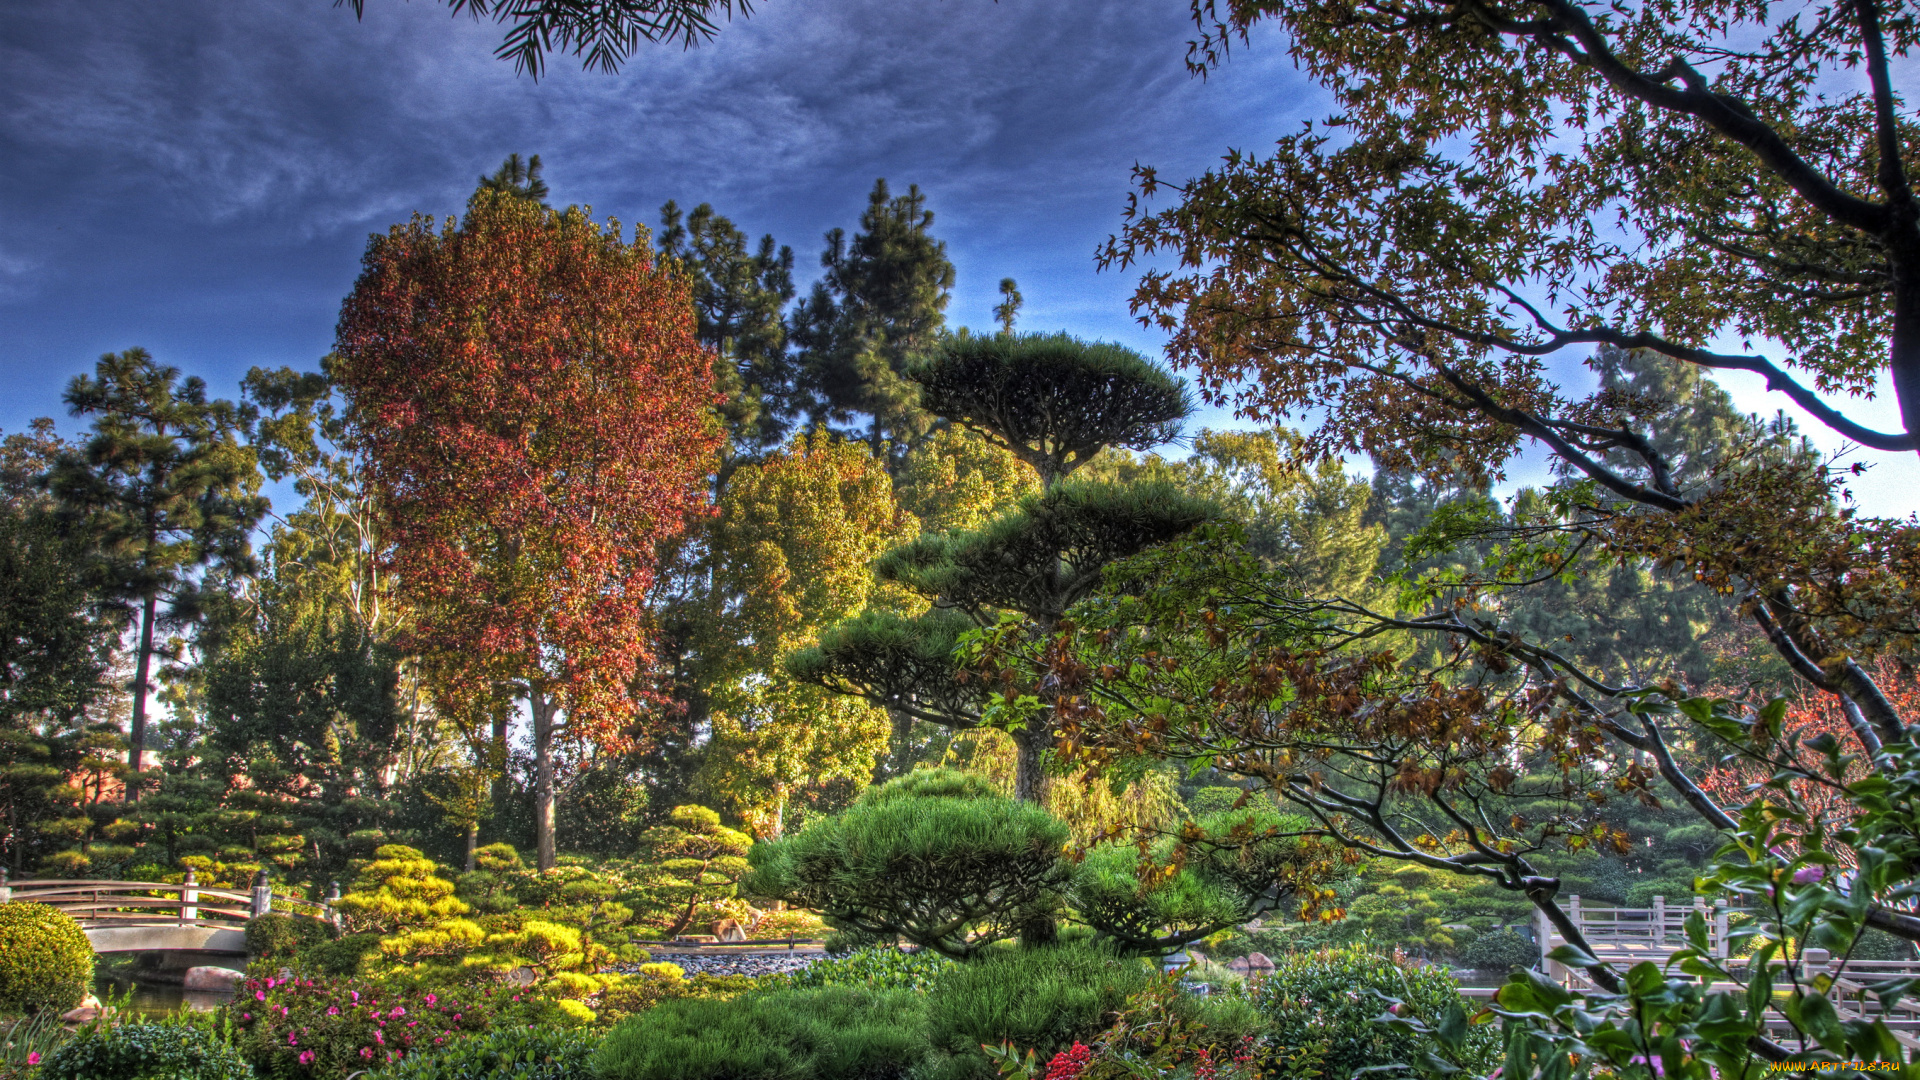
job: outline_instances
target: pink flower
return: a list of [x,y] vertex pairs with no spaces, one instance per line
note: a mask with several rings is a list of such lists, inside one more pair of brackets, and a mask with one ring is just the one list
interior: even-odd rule
[[350,991],[351,997],[354,1003],[358,1003],[359,999],[359,995],[357,991]]
[[427,993],[424,998],[425,1003],[430,1006],[436,1004],[438,999],[434,993]]
[[312,1050],[301,1051],[298,1059],[300,1064],[305,1065],[312,1064],[316,1056]]
[[288,1035],[288,1042],[290,1046],[298,1046],[296,1033],[290,1031]]
[[336,1016],[340,1014],[340,1009],[336,1006],[328,1007],[327,1015],[332,1016]]
[[362,1047],[359,1052],[363,1059],[371,1060],[373,1056],[373,1052],[371,1048]]
[[31,1066],[40,1064],[41,1056],[39,1052],[35,1051],[30,1051],[27,1056],[27,1064]]
[[400,1006],[395,1006],[391,1011],[389,1015],[393,1017],[398,1017],[406,1014],[406,1010]]
[[379,1030],[374,1033],[374,1038],[375,1042],[383,1046],[385,1045],[385,1041],[383,1035]]
[[1806,884],[1822,880],[1825,875],[1825,868],[1817,865],[1804,867],[1793,874],[1792,881],[1796,884]]
[[256,991],[256,1000],[264,1002],[266,999],[265,991]]

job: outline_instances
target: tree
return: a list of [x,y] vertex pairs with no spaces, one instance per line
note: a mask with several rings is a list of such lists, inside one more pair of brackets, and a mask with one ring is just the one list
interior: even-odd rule
[[994,316],[1001,329],[1001,333],[1011,335],[1019,312],[1023,306],[1024,300],[1018,289],[1016,279],[1008,277],[1001,280],[998,288],[1003,301],[993,309]]
[[[678,40],[689,49],[718,32],[712,16],[717,12],[731,19],[737,10],[742,19],[752,14],[751,0],[443,0],[455,15],[465,11],[477,20],[487,18],[510,26],[495,56],[513,59],[518,72],[538,78],[544,71],[548,52],[569,52],[582,58],[584,67],[615,72],[642,40],[651,43]],[[365,0],[336,0],[350,7],[357,19],[363,17]]]
[[422,652],[473,660],[475,667],[454,668],[473,693],[505,683],[527,700],[533,728],[538,866],[552,867],[556,739],[624,744],[644,718],[633,685],[650,658],[645,601],[656,574],[656,547],[702,510],[706,468],[720,436],[711,416],[711,366],[693,335],[693,315],[683,280],[659,267],[645,242],[625,243],[617,222],[603,228],[578,208],[560,211],[482,190],[459,228],[419,218],[371,241],[360,280],[342,308],[334,373],[347,393],[354,436],[364,445],[393,543],[390,566],[417,622],[408,637]]
[[[1029,465],[1041,479],[1042,491],[1022,499],[1015,510],[971,532],[924,535],[882,557],[875,572],[931,601],[934,609],[916,618],[874,611],[822,635],[818,647],[793,654],[787,668],[795,677],[845,694],[856,694],[903,715],[959,729],[979,724],[982,689],[953,668],[952,650],[968,627],[995,626],[1007,612],[1031,621],[1033,633],[1010,626],[1003,639],[1047,637],[1068,608],[1097,587],[1107,564],[1192,530],[1212,513],[1211,507],[1163,485],[1066,484],[1066,478],[1106,446],[1151,447],[1174,436],[1189,407],[1184,387],[1137,355],[1118,346],[1082,343],[1062,335],[991,338],[954,338],[911,371],[928,408]],[[1040,798],[1042,752],[1053,741],[1050,715],[1044,695],[1024,714],[1005,717],[1020,749],[1015,797],[1030,801]]]
[[848,422],[867,417],[866,437],[873,452],[895,466],[908,444],[927,433],[932,418],[918,406],[918,388],[906,373],[908,365],[938,342],[955,274],[944,243],[930,236],[934,217],[917,185],[901,196],[893,196],[884,178],[876,181],[856,234],[849,240],[839,227],[828,232],[821,262],[827,273],[793,314],[792,337],[800,348],[813,421]]
[[541,177],[542,164],[538,154],[523,161],[518,153],[512,153],[503,162],[502,166],[494,173],[479,178],[479,190],[492,191],[545,205],[545,200],[549,192],[548,186]]
[[721,825],[719,815],[707,807],[692,805],[675,807],[666,824],[651,829],[641,837],[642,850],[665,877],[651,884],[673,912],[666,936],[674,937],[686,932],[701,905],[734,897],[738,881],[749,869],[746,857],[753,841],[748,835]]
[[239,573],[250,564],[250,532],[266,508],[254,454],[238,440],[244,417],[230,402],[208,399],[204,382],[197,378],[180,379],[179,369],[156,364],[143,348],[102,356],[93,377],[77,376],[64,396],[74,416],[94,416],[90,437],[78,451],[63,454],[48,476],[51,489],[66,513],[82,525],[99,557],[98,568],[104,593],[137,620],[129,759],[133,773],[140,771],[147,738],[147,707],[158,628],[192,623],[199,615],[202,597],[195,571],[206,566]]

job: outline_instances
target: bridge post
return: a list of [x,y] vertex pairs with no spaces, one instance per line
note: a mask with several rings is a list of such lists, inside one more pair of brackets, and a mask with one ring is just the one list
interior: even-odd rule
[[267,870],[262,869],[257,874],[253,885],[251,899],[251,916],[255,918],[272,912],[272,892]]
[[0,903],[10,903],[12,889],[9,883],[9,868],[0,867]]
[[1728,959],[1730,952],[1728,940],[1729,928],[1729,915],[1727,901],[1723,898],[1714,901],[1713,943],[1715,957],[1722,960]]
[[1653,943],[1658,946],[1664,946],[1667,936],[1667,929],[1665,905],[1665,896],[1657,895],[1652,898],[1653,912]]
[[1569,918],[1577,929],[1584,935],[1587,929],[1584,923],[1581,908],[1580,896],[1572,893],[1569,897],[1568,912]]
[[179,914],[181,926],[190,926],[198,920],[197,902],[199,897],[196,872],[191,868],[187,868],[181,890],[181,904]]
[[341,898],[341,891],[339,883],[335,880],[330,882],[329,892],[326,897],[327,921],[337,928],[341,926],[342,918],[337,906]]

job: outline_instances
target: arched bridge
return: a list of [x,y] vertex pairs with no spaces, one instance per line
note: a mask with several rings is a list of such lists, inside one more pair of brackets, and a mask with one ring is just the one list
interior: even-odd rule
[[78,920],[96,953],[164,951],[245,956],[245,928],[250,919],[272,912],[335,922],[338,914],[330,905],[275,893],[263,872],[249,891],[201,887],[190,870],[182,883],[115,881],[81,879],[9,881],[0,869],[0,902],[29,901],[56,907]]

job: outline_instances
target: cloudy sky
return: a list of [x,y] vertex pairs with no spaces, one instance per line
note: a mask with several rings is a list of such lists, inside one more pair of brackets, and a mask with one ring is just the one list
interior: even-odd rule
[[[1168,0],[771,0],[703,48],[648,47],[618,75],[585,72],[561,58],[537,84],[491,56],[500,28],[449,16],[440,0],[367,0],[364,22],[322,0],[7,0],[0,120],[0,430],[16,430],[34,415],[59,415],[61,387],[102,352],[141,345],[229,396],[250,365],[311,367],[324,352],[368,234],[419,212],[447,216],[508,152],[540,153],[555,202],[590,204],[598,214],[654,224],[663,201],[709,202],[749,231],[792,245],[810,282],[825,229],[853,225],[875,178],[922,187],[959,272],[950,321],[987,326],[1000,277],[1016,276],[1026,298],[1022,327],[1116,339],[1156,354],[1162,342],[1128,317],[1129,275],[1095,272],[1094,247],[1118,227],[1133,164],[1152,164],[1172,178],[1200,171],[1230,147],[1257,149],[1327,106],[1268,39],[1203,83],[1185,73],[1186,2]],[[1863,455],[1877,467],[1858,488],[1868,510],[1905,514],[1920,504],[1914,455]],[[1759,387],[1735,385],[1746,408],[1779,408]],[[1888,426],[1883,402],[1861,416]]]

